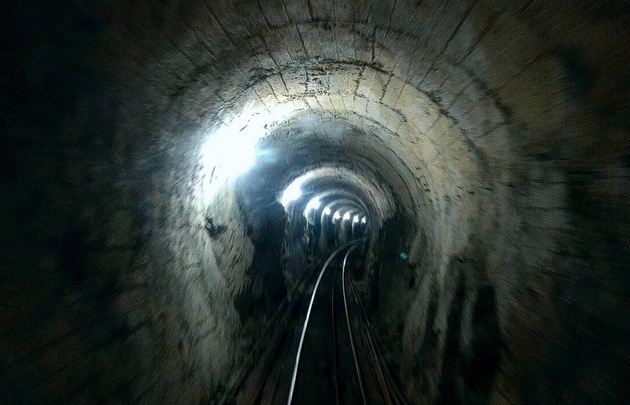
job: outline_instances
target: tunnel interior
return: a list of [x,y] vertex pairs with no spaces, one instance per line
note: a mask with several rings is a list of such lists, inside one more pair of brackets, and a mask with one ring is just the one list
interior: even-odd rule
[[[621,403],[630,395],[630,7],[624,1],[377,1],[377,0],[10,2],[3,7],[7,60],[2,63],[3,135],[0,137],[0,391],[9,403],[283,403],[302,323],[319,269],[341,244],[358,241],[349,260],[354,327],[369,330],[370,348],[358,357],[390,391],[387,403]],[[327,390],[316,350],[304,356],[312,368],[298,381],[316,400]],[[341,274],[341,260],[334,261],[322,284],[335,297],[334,278]],[[317,318],[307,344],[321,344]]]

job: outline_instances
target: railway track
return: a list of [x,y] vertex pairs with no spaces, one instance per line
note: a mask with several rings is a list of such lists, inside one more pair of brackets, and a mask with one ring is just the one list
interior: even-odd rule
[[381,360],[382,354],[377,341],[371,332],[367,315],[358,294],[357,288],[350,276],[352,254],[360,245],[360,241],[353,241],[339,247],[328,259],[318,274],[310,294],[306,293],[298,307],[296,321],[285,332],[276,354],[274,363],[270,368],[260,395],[255,402],[259,404],[296,404],[303,405],[318,404],[405,404],[404,399],[393,383],[387,368]]

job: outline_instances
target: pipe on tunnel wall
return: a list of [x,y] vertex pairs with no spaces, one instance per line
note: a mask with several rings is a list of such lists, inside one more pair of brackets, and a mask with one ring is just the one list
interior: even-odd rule
[[[628,306],[628,143],[629,11],[625,2],[495,1],[314,1],[307,2],[108,2],[9,4],[5,14],[7,61],[3,74],[5,130],[0,145],[0,220],[4,225],[0,286],[7,299],[2,307],[0,390],[9,402],[48,402],[60,397],[72,402],[172,402],[247,403],[267,351],[262,343],[275,340],[274,330],[288,324],[279,310],[248,316],[238,309],[256,289],[266,293],[264,278],[281,279],[273,270],[260,277],[251,263],[283,242],[256,237],[284,222],[274,198],[292,179],[325,166],[350,178],[371,219],[370,272],[359,289],[372,308],[373,323],[404,394],[411,403],[470,399],[482,402],[620,402],[628,392],[628,325],[620,310]],[[238,187],[246,183],[248,165],[266,162],[257,147],[267,145],[300,152],[260,178],[259,195]],[[290,303],[298,289],[288,289],[277,302]],[[268,254],[268,271],[280,258]],[[410,253],[408,262],[398,259],[402,250]],[[299,166],[311,151],[309,166]]]

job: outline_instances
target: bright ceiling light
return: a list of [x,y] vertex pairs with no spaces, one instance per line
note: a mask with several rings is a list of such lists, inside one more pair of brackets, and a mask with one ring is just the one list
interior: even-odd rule
[[202,150],[202,159],[204,165],[220,167],[222,172],[228,177],[237,176],[245,173],[253,167],[256,161],[257,152],[256,147],[259,138],[250,136],[242,136],[238,133],[217,132],[213,135],[211,135]]
[[355,215],[353,219],[353,223],[358,223],[360,221],[360,217],[357,213],[357,215]]
[[363,219],[361,221],[362,224],[366,224],[367,222],[367,217],[363,217]]
[[346,212],[343,217],[343,220],[349,220],[351,216],[351,213],[350,212]]
[[336,211],[333,217],[333,220],[339,220],[341,218],[341,214],[340,211]]
[[307,177],[303,176],[296,179],[290,184],[286,188],[283,192],[280,201],[282,205],[286,208],[291,203],[299,199],[303,195],[302,190],[302,185],[307,181]]
[[323,211],[324,216],[325,215],[330,215],[331,213],[331,211],[330,207],[326,207]]
[[223,125],[212,130],[201,150],[201,159],[207,173],[214,173],[216,168],[219,176],[229,178],[241,175],[248,171],[255,165],[257,156],[257,145],[275,123],[282,122],[296,112],[296,106],[291,102],[268,106],[263,109],[253,101],[244,105],[240,113],[225,121]]
[[305,210],[308,211],[316,210],[320,208],[321,207],[321,203],[320,199],[316,197],[316,198],[311,199],[307,205]]
[[300,186],[292,184],[285,189],[282,195],[281,200],[281,204],[286,208],[290,203],[299,199],[302,195],[302,191]]

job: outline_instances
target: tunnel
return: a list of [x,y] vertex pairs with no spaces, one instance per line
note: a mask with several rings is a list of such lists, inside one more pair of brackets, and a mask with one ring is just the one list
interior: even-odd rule
[[[346,250],[332,260],[332,252],[345,244],[354,248],[347,256],[349,327],[362,332],[355,342],[368,403],[621,404],[630,398],[630,205],[630,6],[627,1],[493,0],[247,0],[9,1],[2,4],[2,135],[0,139],[0,289],[0,392],[4,403],[116,403],[247,404],[286,403],[299,338],[311,296],[314,309],[330,309],[326,299],[313,294],[319,273],[323,292],[333,291]],[[293,400],[294,404],[335,403],[329,391],[325,315],[312,315]],[[354,367],[342,357],[340,369],[350,375]],[[363,403],[349,395],[336,403]]]

